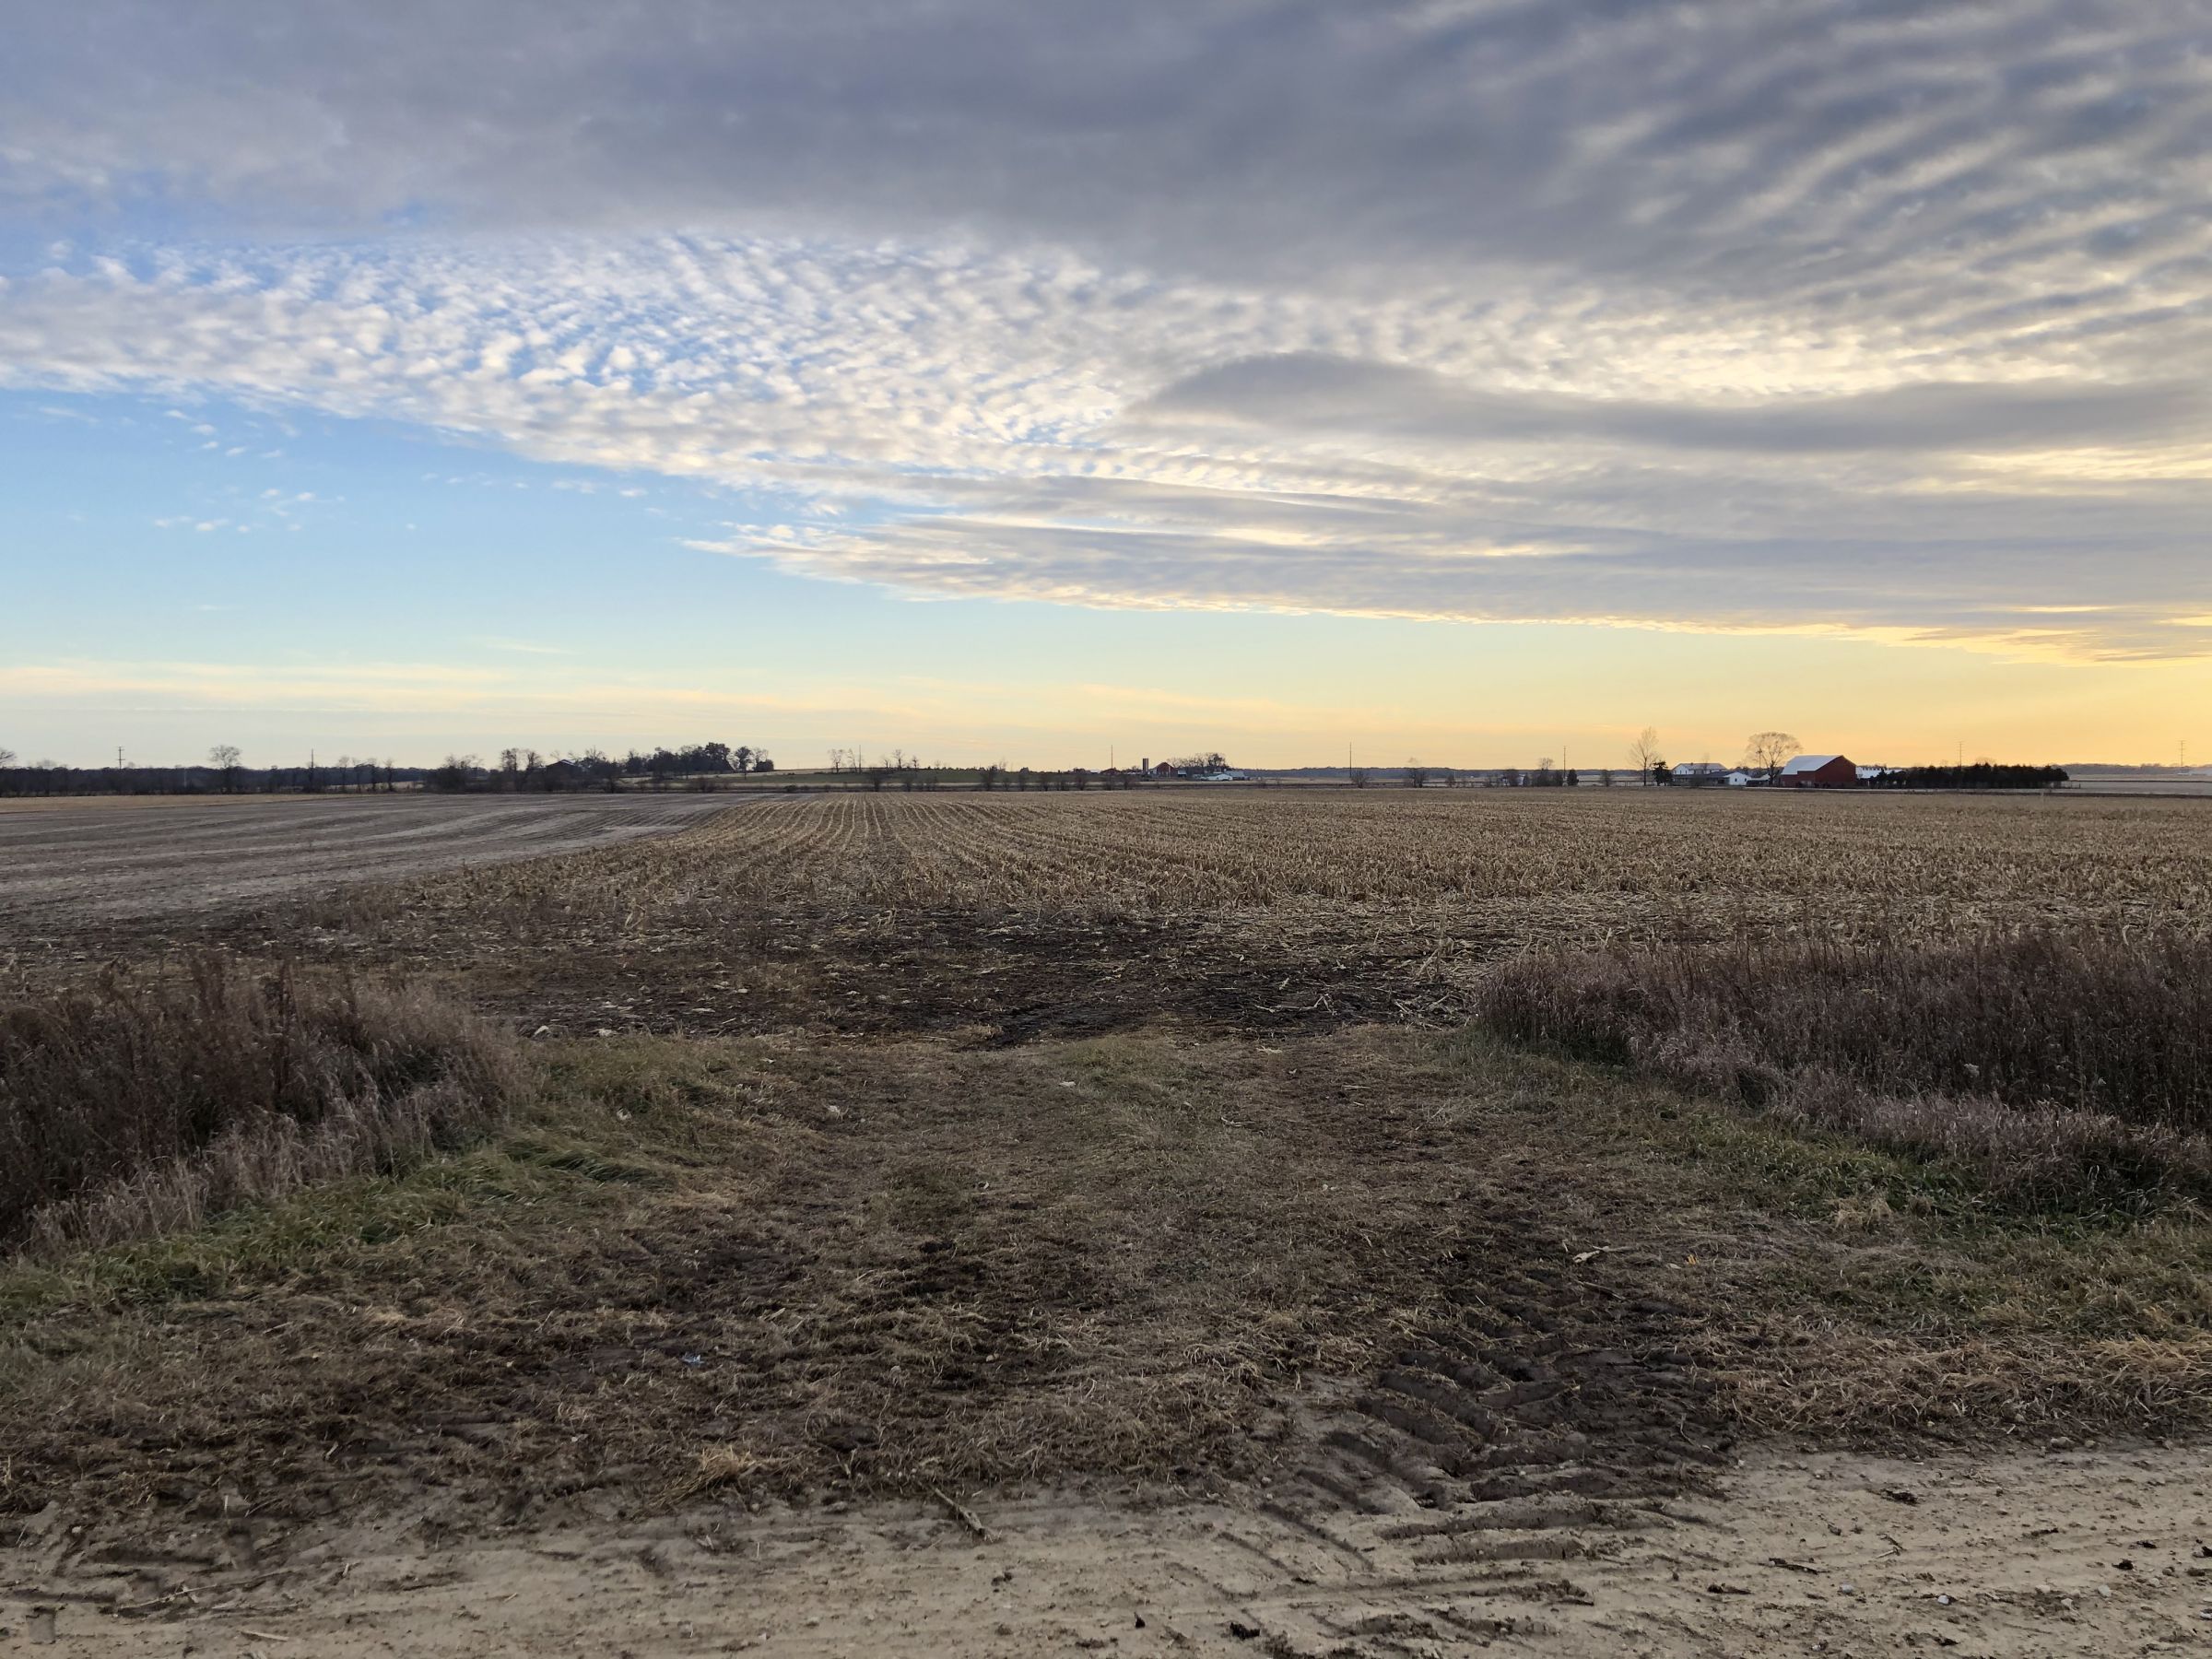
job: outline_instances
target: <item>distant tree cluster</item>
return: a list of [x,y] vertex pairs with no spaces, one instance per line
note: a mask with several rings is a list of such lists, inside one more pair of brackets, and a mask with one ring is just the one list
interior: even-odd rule
[[543,755],[528,747],[501,749],[494,765],[488,766],[474,755],[453,755],[426,775],[427,787],[439,791],[556,792],[582,789],[618,790],[629,780],[656,790],[676,787],[712,788],[721,777],[767,774],[775,771],[773,758],[755,747],[711,741],[673,748],[663,746],[649,751],[633,748],[618,759],[594,747],[574,755]]
[[2003,790],[2053,788],[2068,782],[2070,774],[2063,768],[2055,765],[2004,764],[1984,760],[1964,765],[1917,766],[1888,771],[1869,781],[1872,787],[1882,788],[1936,790]]
[[1498,775],[1498,784],[1502,787],[1579,787],[1583,781],[1579,769],[1557,767],[1552,758],[1545,757],[1532,769],[1505,768]]

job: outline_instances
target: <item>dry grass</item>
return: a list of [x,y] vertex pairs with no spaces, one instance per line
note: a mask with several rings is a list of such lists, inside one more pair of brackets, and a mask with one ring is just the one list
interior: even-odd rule
[[393,1170],[479,1131],[504,1112],[516,1071],[508,1047],[454,1005],[421,989],[305,978],[288,969],[258,976],[212,955],[196,959],[182,977],[107,975],[96,987],[0,1006],[0,1245],[53,1249],[68,1242],[99,1244],[196,1224],[214,1212],[340,1176]]
[[2044,929],[1944,942],[1775,940],[1695,950],[1638,950],[1522,958],[1487,987],[1480,1010],[1488,1025],[1512,1038],[1663,1077],[1786,1116],[1969,1166],[1990,1189],[2027,1202],[2109,1203],[2161,1192],[2212,1198],[2212,937],[2058,934]]
[[2212,1333],[2111,1338],[2083,1344],[2051,1339],[2008,1340],[1978,1335],[1935,1343],[1831,1329],[1802,1332],[1795,1346],[1771,1347],[1757,1365],[1742,1366],[1731,1377],[1735,1406],[1747,1424],[1782,1432],[1826,1434],[1845,1424],[1856,1437],[1915,1430],[2068,1434],[2112,1426],[2168,1430],[2200,1426],[2212,1417]]

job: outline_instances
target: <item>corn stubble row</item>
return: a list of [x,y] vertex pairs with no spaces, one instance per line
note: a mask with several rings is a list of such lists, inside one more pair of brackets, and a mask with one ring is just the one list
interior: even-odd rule
[[1606,936],[1621,918],[1660,912],[1725,925],[1778,919],[1844,933],[2043,922],[2194,931],[2212,925],[2212,816],[2192,802],[1919,796],[1750,796],[1588,787],[1575,792],[1150,792],[1036,794],[889,794],[782,798],[738,807],[676,838],[442,878],[421,895],[436,908],[616,912],[640,927],[669,910],[724,915],[955,911],[1164,916],[1282,912],[1286,922],[1336,913],[1428,920],[1455,912],[1535,917],[1570,935]]

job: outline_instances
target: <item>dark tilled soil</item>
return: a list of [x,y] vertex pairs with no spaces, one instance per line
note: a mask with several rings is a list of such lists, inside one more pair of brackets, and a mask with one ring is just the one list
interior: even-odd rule
[[1389,947],[1305,952],[1232,922],[1050,916],[989,919],[957,912],[849,919],[809,917],[775,928],[760,946],[716,950],[712,939],[663,939],[648,949],[609,949],[559,956],[531,948],[508,959],[478,957],[456,970],[484,1008],[524,1027],[548,1022],[557,1031],[642,1030],[662,1034],[740,1035],[798,1030],[832,1036],[938,1036],[998,1046],[1153,1028],[1168,1022],[1204,1031],[1288,1034],[1364,1023],[1446,1018],[1463,1010],[1462,994],[1424,972],[1424,949]]
[[253,912],[153,927],[88,925],[11,956],[15,976],[29,989],[89,978],[109,964],[168,960],[209,948],[264,961],[298,960],[378,975],[436,975],[483,1012],[524,1032],[724,1037],[804,1032],[821,1037],[935,1037],[989,1047],[1174,1026],[1200,1032],[1288,1035],[1373,1023],[1454,1024],[1467,1013],[1469,975],[1441,972],[1430,943],[1296,937],[1255,920],[976,916],[966,912],[786,916],[717,936],[695,928],[663,927],[645,939],[605,939],[552,929],[522,934],[441,927],[418,938],[391,928],[371,938],[344,927],[318,926],[297,912]]

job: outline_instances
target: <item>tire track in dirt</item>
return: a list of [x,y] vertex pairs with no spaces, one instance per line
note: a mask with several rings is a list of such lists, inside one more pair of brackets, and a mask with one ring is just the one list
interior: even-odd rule
[[552,1528],[449,1533],[406,1511],[340,1524],[288,1559],[260,1559],[246,1544],[116,1546],[75,1533],[64,1511],[35,1517],[0,1540],[0,1625],[54,1632],[58,1651],[170,1659],[181,1650],[297,1652],[349,1659],[402,1652],[427,1659],[504,1653],[899,1654],[920,1659],[1029,1659],[1037,1653],[1110,1653],[1135,1659],[1401,1659],[1489,1651],[1586,1659],[1761,1659],[1773,1653],[1918,1652],[2061,1656],[2183,1651],[2202,1630],[2194,1539],[2212,1461],[2201,1447],[2052,1457],[2017,1452],[1921,1461],[1760,1452],[1730,1471],[1724,1491],[1670,1505],[1618,1506],[1592,1523],[1540,1535],[1519,1528],[1500,1508],[1461,1512],[1484,1526],[1476,1554],[1361,1516],[1324,1540],[1260,1505],[1060,1493],[959,1499],[982,1533],[934,1499],[842,1511],[702,1505],[666,1517],[598,1517]]

